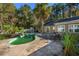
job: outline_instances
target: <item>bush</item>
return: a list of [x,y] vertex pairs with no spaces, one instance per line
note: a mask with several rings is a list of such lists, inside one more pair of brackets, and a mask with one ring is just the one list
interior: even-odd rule
[[5,39],[5,36],[4,35],[0,35],[0,40],[1,40]]
[[64,48],[65,46],[64,50],[64,54],[69,56],[70,55],[77,55],[77,52],[79,52],[79,48],[76,47],[76,46],[79,41],[78,36],[79,38],[79,34],[75,33],[65,33],[64,36]]
[[0,40],[6,39],[10,37],[10,34],[0,34]]
[[4,33],[9,34],[15,34],[16,32],[20,32],[24,29],[22,27],[18,27],[13,25],[9,25],[7,24],[3,26]]
[[0,34],[0,40],[6,39],[9,38],[14,37],[18,35],[20,34],[18,33],[21,33],[24,29],[21,27],[13,26],[15,25],[4,24],[3,27],[3,32],[2,33],[4,34]]

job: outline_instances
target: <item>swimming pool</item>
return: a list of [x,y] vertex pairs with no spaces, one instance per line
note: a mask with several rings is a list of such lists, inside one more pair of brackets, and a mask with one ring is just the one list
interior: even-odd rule
[[10,40],[9,43],[12,45],[17,45],[27,43],[32,41],[35,40],[35,34],[26,34],[22,36],[18,36]]

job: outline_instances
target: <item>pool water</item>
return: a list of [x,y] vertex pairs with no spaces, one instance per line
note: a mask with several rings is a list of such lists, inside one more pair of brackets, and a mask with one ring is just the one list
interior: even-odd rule
[[35,34],[27,34],[23,36],[17,36],[17,37],[10,40],[9,43],[12,45],[17,45],[27,43],[32,41],[35,40]]

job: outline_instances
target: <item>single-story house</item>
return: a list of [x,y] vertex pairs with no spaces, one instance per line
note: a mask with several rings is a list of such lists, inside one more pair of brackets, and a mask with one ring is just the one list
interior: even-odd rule
[[58,32],[67,32],[65,31],[70,32],[79,32],[79,16],[75,16],[77,17],[74,17],[62,19],[59,20],[54,22],[50,21],[44,24],[45,33],[46,32],[55,32],[53,31]]
[[54,30],[54,22],[52,21],[50,21],[44,24],[44,32],[53,32]]

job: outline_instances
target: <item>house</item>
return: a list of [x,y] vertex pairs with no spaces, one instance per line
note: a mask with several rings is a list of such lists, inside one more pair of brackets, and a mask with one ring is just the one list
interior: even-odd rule
[[48,22],[44,24],[44,32],[53,32],[54,30],[54,22],[52,21],[48,21]]
[[[55,32],[66,32],[67,31],[67,32],[79,32],[79,16],[76,16],[77,17],[65,18],[65,19],[60,19],[60,20],[53,22],[53,23],[51,21],[45,24],[45,27],[47,27],[47,28],[52,28],[52,30],[49,29],[50,32],[52,31],[53,32],[55,31]],[[45,28],[45,30],[48,30]],[[51,24],[52,23],[52,24]]]

